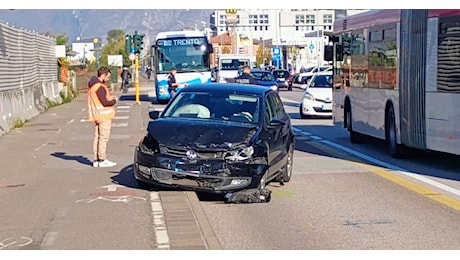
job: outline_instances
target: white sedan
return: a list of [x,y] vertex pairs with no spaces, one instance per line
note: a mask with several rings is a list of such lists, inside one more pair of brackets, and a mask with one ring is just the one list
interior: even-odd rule
[[304,119],[312,117],[332,117],[332,71],[322,71],[314,74],[312,78],[308,83],[305,93],[300,105],[300,117]]

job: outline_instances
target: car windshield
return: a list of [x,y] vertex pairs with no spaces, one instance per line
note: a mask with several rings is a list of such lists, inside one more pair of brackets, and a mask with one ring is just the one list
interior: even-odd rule
[[273,71],[273,75],[277,78],[288,78],[289,76],[289,75],[288,71],[280,70],[278,71]]
[[269,72],[251,72],[251,74],[255,80],[264,81],[274,81],[276,80],[274,76]]
[[222,93],[194,92],[179,92],[171,105],[164,112],[162,117],[167,118],[189,119],[191,118],[205,120],[213,120],[257,124],[259,123],[260,98],[256,96],[240,94]]
[[317,76],[313,77],[310,83],[309,87],[312,88],[332,88],[332,75],[315,75]]

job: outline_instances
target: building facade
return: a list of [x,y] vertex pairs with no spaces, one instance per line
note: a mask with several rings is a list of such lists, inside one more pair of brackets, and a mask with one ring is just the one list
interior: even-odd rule
[[295,70],[303,67],[318,65],[323,63],[323,46],[328,43],[329,39],[327,36],[328,32],[332,32],[335,19],[342,18],[353,14],[362,12],[368,10],[339,10],[329,9],[325,10],[303,9],[238,9],[236,14],[227,14],[227,10],[223,9],[217,9],[210,15],[210,25],[214,36],[229,33],[233,36],[232,48],[232,53],[244,53],[245,49],[248,49],[245,43],[255,42],[251,39],[256,39],[266,47],[279,50],[281,54],[281,60],[279,67],[287,68],[291,67]]

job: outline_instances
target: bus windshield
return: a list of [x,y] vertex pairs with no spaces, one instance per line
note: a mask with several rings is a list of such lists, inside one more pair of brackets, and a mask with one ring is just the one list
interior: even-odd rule
[[174,66],[178,72],[189,72],[210,71],[210,63],[209,54],[207,48],[207,39],[204,37],[189,37],[187,38],[162,39],[157,40],[158,52],[158,73],[168,73]]

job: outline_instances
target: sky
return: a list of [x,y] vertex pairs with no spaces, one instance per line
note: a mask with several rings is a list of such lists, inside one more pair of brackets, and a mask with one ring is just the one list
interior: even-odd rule
[[[455,7],[460,7],[459,1],[449,0],[438,1],[428,0],[406,1],[381,1],[357,0],[346,1],[340,0],[318,1],[294,0],[275,1],[265,0],[233,0],[231,1],[217,0],[212,1],[208,0],[175,0],[173,7],[179,6],[183,9],[224,9],[228,8],[251,9],[350,9],[431,9],[451,9]],[[92,0],[64,1],[48,0],[36,1],[38,0],[16,0],[12,1],[1,1],[0,6],[5,9],[104,9],[173,9],[170,4],[172,2],[158,0],[150,1],[146,0],[138,1],[126,1],[100,0],[96,1]],[[120,3],[126,3],[126,6],[120,6]],[[129,3],[133,3],[133,6],[128,6]]]

